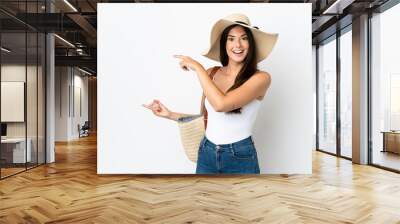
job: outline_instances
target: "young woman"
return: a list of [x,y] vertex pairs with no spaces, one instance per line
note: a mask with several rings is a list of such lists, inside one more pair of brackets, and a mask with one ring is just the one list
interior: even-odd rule
[[[213,27],[211,34],[211,45],[205,56],[221,63],[223,67],[215,67],[207,70],[197,61],[187,56],[179,55],[174,56],[180,60],[180,67],[185,70],[191,70],[196,73],[203,90],[203,97],[201,105],[201,113],[207,110],[208,118],[205,136],[200,144],[196,173],[201,174],[235,173],[240,174],[260,174],[256,150],[252,138],[252,128],[262,99],[271,83],[271,78],[269,74],[257,69],[257,63],[266,58],[271,51],[277,40],[277,34],[271,34],[261,31],[256,27],[252,27],[247,16],[240,14],[233,14],[218,21]],[[175,120],[188,115],[171,111],[158,100],[154,100],[151,104],[143,105],[149,109],[157,116]]]

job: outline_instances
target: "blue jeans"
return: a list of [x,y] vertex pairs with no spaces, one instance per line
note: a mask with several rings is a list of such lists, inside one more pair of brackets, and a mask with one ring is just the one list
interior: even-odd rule
[[198,155],[198,159],[197,163],[196,174],[258,174],[260,173],[257,155],[253,140],[252,140],[251,136],[247,138],[231,144],[225,144],[217,145],[208,140],[206,137],[203,138],[200,144]]

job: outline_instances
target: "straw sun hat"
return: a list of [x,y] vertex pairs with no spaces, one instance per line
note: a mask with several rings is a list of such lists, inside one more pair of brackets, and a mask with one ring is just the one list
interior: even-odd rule
[[245,27],[249,28],[253,35],[256,45],[256,59],[257,63],[265,59],[271,52],[278,38],[278,34],[273,33],[269,33],[259,30],[258,27],[252,26],[251,25],[247,15],[235,13],[225,17],[217,21],[214,25],[211,32],[210,45],[209,49],[202,55],[213,60],[220,62],[220,39],[221,35],[225,28],[231,25],[236,24]]

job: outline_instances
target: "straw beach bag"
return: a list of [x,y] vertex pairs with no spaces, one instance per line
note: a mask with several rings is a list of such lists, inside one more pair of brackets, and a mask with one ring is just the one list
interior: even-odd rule
[[[204,106],[204,96],[202,99],[202,110],[204,115],[196,115],[192,116],[182,117],[177,120],[180,133],[181,140],[183,148],[189,160],[194,161],[192,162],[197,163],[198,151],[201,141],[205,135],[205,131],[207,124],[207,112]],[[210,78],[212,79],[219,67],[214,67],[210,74]]]
[[197,162],[198,151],[201,141],[205,134],[205,130],[204,117],[203,115],[196,115],[198,116],[184,117],[178,119],[178,126],[180,131],[181,141],[186,154],[190,161]]

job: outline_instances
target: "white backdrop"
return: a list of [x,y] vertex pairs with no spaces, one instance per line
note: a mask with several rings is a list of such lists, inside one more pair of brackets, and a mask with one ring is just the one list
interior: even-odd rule
[[268,58],[259,64],[259,68],[270,73],[272,78],[272,83],[259,111],[254,131],[254,138],[259,158],[261,173],[292,173],[310,174],[312,169],[313,127],[313,101],[311,59],[311,4],[267,4],[263,3],[181,4],[112,4],[98,4],[98,174],[178,174],[195,173],[195,164],[187,159],[181,146],[177,124],[173,121],[156,117],[140,104],[151,102],[154,99],[159,99],[172,111],[193,114],[199,113],[202,90],[195,73],[182,71],[173,55],[178,54],[188,55],[199,61],[207,68],[218,64],[200,55],[208,47],[211,27],[219,19],[232,13],[243,13],[248,15],[252,24],[267,32],[279,33],[279,38],[274,49]]

